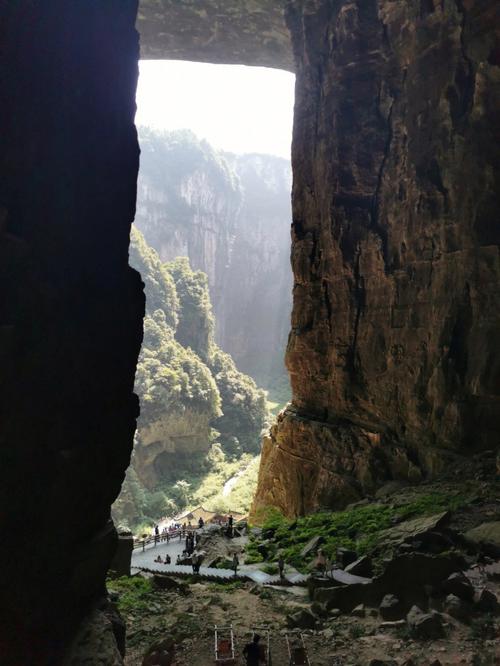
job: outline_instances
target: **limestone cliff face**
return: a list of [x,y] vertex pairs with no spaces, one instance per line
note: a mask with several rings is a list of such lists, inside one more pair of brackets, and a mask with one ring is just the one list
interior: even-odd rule
[[190,456],[194,453],[208,452],[211,439],[211,428],[213,416],[209,410],[194,409],[186,409],[182,411],[166,411],[153,422],[140,427],[138,434],[139,441],[134,451],[134,468],[142,484],[147,488],[154,488],[163,477],[165,470],[180,465],[185,458]]
[[141,167],[138,188],[138,202],[135,222],[150,245],[158,251],[164,262],[179,256],[188,256],[193,268],[207,273],[216,323],[216,339],[219,345],[234,358],[238,367],[264,384],[283,373],[283,358],[289,327],[291,303],[290,239],[291,205],[290,201],[291,175],[290,165],[285,159],[264,155],[237,156],[219,153],[189,132],[157,133],[141,129]]
[[274,378],[283,374],[283,357],[289,329],[292,291],[292,276],[290,268],[291,180],[291,171],[289,163],[281,158],[257,154],[238,156],[225,156],[238,176],[242,192],[242,202],[239,215],[236,220],[236,228],[230,261],[225,273],[223,296],[217,310],[218,336],[221,346],[235,358],[241,370],[255,377],[265,385]]
[[293,70],[293,58],[289,32],[286,27],[284,11],[286,0],[181,0],[141,0],[136,24],[141,34],[141,54],[143,58],[176,59],[216,63],[257,65],[289,70]]
[[273,503],[292,516],[323,505],[340,506],[390,478],[414,479],[437,472],[450,454],[498,446],[500,397],[500,260],[498,127],[500,119],[500,78],[498,36],[493,33],[496,2],[411,1],[402,3],[387,0],[348,2],[289,2],[288,21],[293,37],[297,70],[297,92],[293,152],[293,240],[294,302],[287,358],[294,399],[265,442],[255,508]]

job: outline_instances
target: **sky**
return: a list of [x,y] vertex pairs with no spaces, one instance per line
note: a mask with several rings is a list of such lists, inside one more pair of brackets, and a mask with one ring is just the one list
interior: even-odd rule
[[294,94],[294,74],[267,68],[232,65],[216,65],[178,61],[140,61],[140,74],[136,98],[137,104],[136,124],[167,130],[190,128],[198,137],[206,139],[216,148],[235,153],[248,153],[255,152],[273,154],[289,159],[292,131]]

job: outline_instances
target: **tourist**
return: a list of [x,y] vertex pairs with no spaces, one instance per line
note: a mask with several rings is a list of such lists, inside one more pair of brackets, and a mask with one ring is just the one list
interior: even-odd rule
[[229,528],[231,528],[232,530],[233,524],[233,520],[234,520],[232,515],[229,515],[228,522]]
[[171,556],[168,554],[166,554],[165,558],[164,563],[170,565],[171,563]]
[[314,568],[320,573],[324,576],[326,571],[327,565],[327,559],[322,549],[319,549],[317,553],[317,557],[314,564]]
[[198,555],[195,553],[194,552],[191,556],[191,565],[193,568],[193,573],[198,573],[199,569],[198,562]]
[[204,526],[204,521],[202,517],[200,515],[200,519],[199,517],[198,523],[199,529],[202,529]]
[[237,553],[234,553],[232,561],[232,567],[234,571],[234,576],[238,575],[237,574],[237,570],[239,565],[239,561]]
[[284,578],[284,573],[285,563],[282,552],[279,554],[278,563],[279,575],[281,580],[285,579]]
[[181,565],[181,557],[178,553],[176,561],[176,565]]
[[259,634],[254,634],[252,642],[248,643],[243,650],[243,656],[245,657],[247,666],[259,666],[261,658],[261,652],[259,644],[260,638]]

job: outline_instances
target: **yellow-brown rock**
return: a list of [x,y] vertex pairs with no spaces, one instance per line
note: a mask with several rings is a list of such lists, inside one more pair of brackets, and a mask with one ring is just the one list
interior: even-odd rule
[[295,278],[292,326],[286,358],[293,389],[293,400],[265,442],[255,509],[272,504],[292,516],[324,506],[342,506],[391,478],[412,479],[437,473],[449,456],[498,446],[500,425],[500,335],[499,188],[498,131],[500,119],[500,78],[498,38],[494,31],[495,2],[411,1],[368,0],[337,2],[316,0],[288,2],[287,16],[295,50],[297,85],[293,154],[294,185],[293,192],[292,264]]

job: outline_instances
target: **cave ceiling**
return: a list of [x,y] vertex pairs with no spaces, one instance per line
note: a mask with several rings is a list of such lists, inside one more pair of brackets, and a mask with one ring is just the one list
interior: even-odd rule
[[188,0],[141,0],[137,20],[141,43],[141,58],[146,59],[171,59],[230,64],[239,64],[271,67],[290,71],[294,70],[291,42],[284,15],[285,0]]

